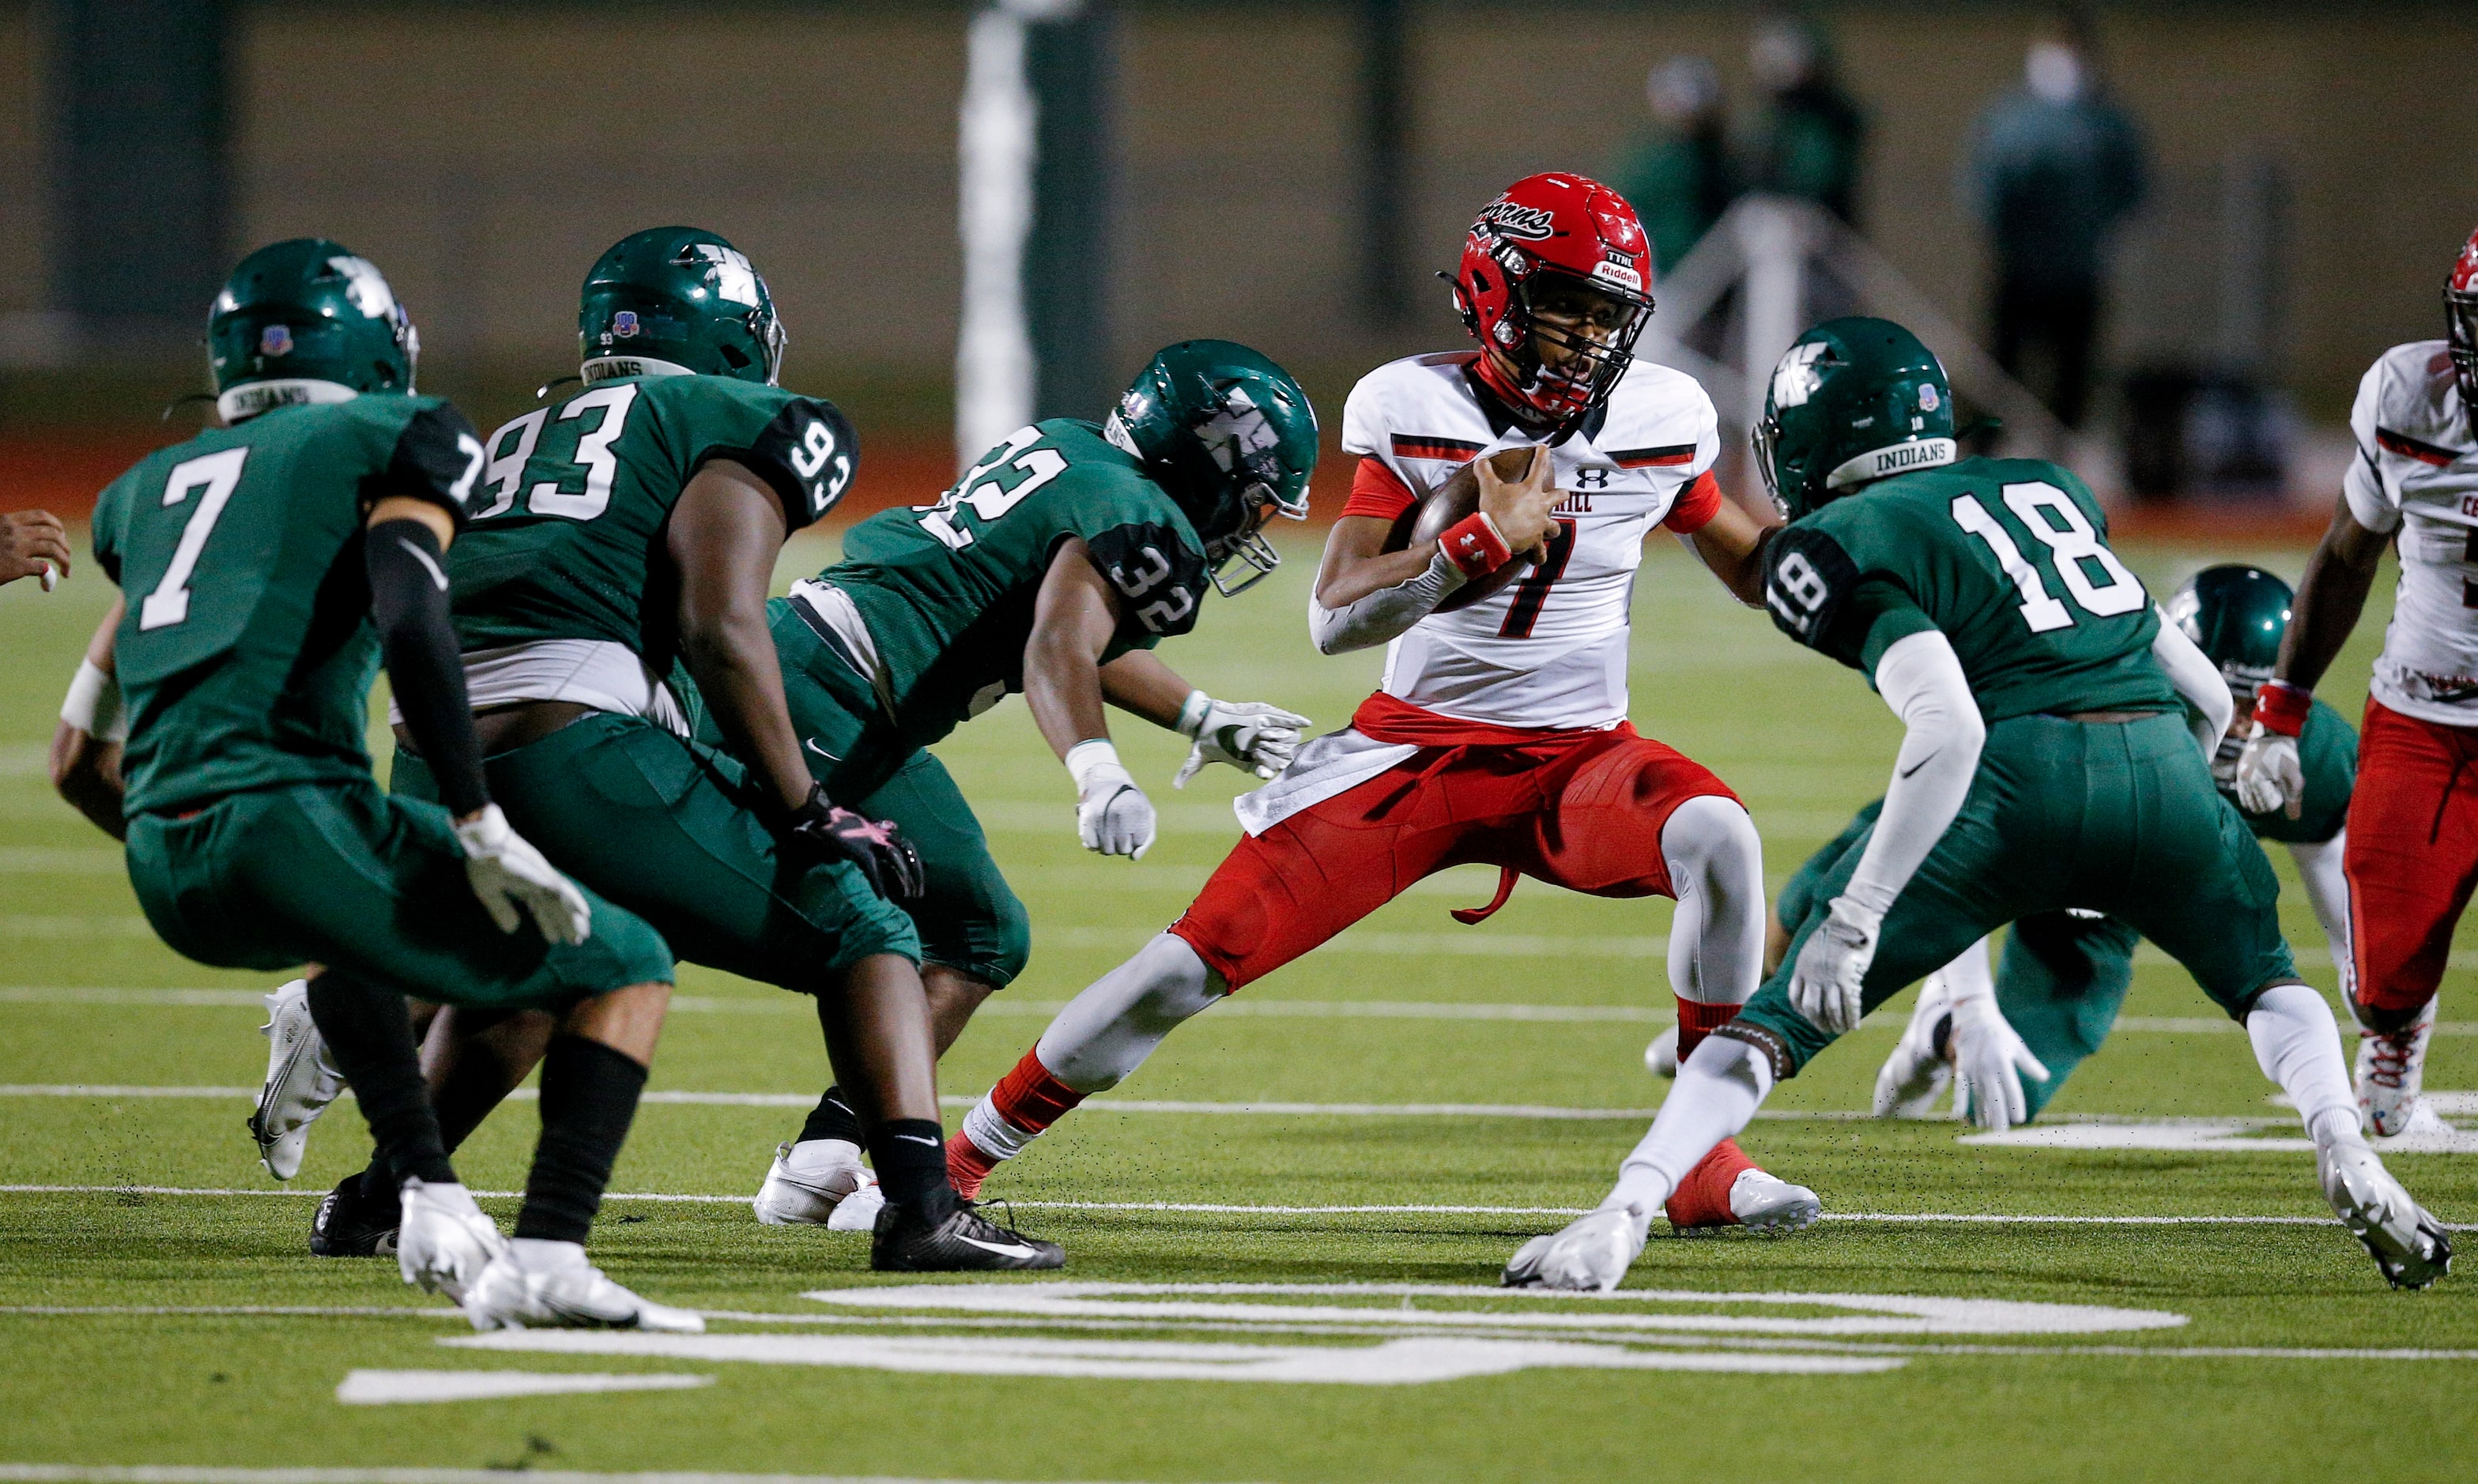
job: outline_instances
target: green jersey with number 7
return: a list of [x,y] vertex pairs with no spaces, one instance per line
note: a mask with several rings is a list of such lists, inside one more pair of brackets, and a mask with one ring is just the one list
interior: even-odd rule
[[448,553],[457,629],[467,654],[563,639],[623,643],[658,677],[670,670],[676,645],[669,563],[657,559],[672,509],[697,469],[715,459],[738,462],[773,489],[792,531],[811,525],[841,501],[858,463],[857,436],[846,416],[829,403],[752,381],[679,370],[600,378],[584,390],[507,422],[487,440],[485,468],[468,500],[470,528]]
[[370,780],[367,703],[380,659],[361,551],[364,522],[376,500],[399,494],[456,510],[481,468],[480,446],[463,414],[439,398],[374,392],[344,401],[281,405],[148,456],[100,495],[91,528],[97,563],[127,595],[128,608],[115,636],[114,667],[132,722],[123,766],[126,812],[178,811],[234,792],[305,783]]
[[1062,542],[1078,539],[1122,599],[1120,623],[1101,658],[1103,662],[1193,629],[1207,585],[1206,545],[1187,514],[1130,453],[1113,443],[1093,423],[1058,417],[1024,427],[983,456],[933,505],[883,512],[854,526],[846,538],[843,561],[819,576],[849,596],[873,641],[885,702],[908,746],[925,745],[1023,685],[1024,655],[1043,580]]
[[1939,629],[1952,644],[1986,723],[2037,713],[2176,711],[2183,702],[2150,654],[2160,618],[2147,591],[2106,544],[2106,518],[2086,486],[2068,470],[2043,461],[1974,459],[1878,480],[1791,523],[1767,544],[1766,601],[1777,626],[1799,641],[1871,674],[1888,646],[1909,634]]

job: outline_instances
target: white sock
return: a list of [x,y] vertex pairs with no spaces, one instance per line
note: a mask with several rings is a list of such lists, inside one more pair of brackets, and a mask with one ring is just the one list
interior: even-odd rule
[[1749,1123],[1772,1086],[1770,1063],[1752,1046],[1730,1037],[1710,1036],[1681,1065],[1677,1080],[1647,1134],[1622,1165],[1618,1181],[1602,1207],[1625,1206],[1642,1217],[1658,1212],[1681,1179],[1725,1138],[1732,1137]]
[[2328,1004],[2317,992],[2303,984],[2285,984],[2263,992],[2244,1021],[2262,1069],[2289,1095],[2307,1131],[2318,1145],[2362,1139],[2357,1104],[2336,1021]]

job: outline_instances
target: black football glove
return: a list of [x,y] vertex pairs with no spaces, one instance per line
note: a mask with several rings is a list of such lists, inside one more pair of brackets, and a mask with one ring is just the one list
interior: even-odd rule
[[916,899],[925,892],[924,876],[918,851],[890,821],[875,820],[829,802],[822,785],[814,785],[808,799],[790,817],[782,836],[787,849],[800,858],[817,861],[847,860],[856,867],[880,895],[894,901]]

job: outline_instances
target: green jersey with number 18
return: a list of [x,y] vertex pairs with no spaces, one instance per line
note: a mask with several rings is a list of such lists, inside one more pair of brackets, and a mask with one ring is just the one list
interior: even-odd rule
[[832,404],[771,387],[709,374],[613,378],[511,421],[486,440],[487,463],[470,499],[471,527],[449,553],[456,624],[471,673],[475,653],[562,640],[624,645],[654,677],[669,672],[676,650],[674,579],[661,553],[670,514],[691,479],[710,460],[737,461],[769,485],[779,498],[789,531],[811,525],[840,502],[858,462],[857,438],[847,419]]
[[376,501],[394,495],[432,501],[461,519],[464,499],[482,468],[482,446],[463,414],[438,398],[368,393],[341,403],[284,406],[148,456],[100,495],[91,526],[97,565],[125,591],[128,607],[115,635],[114,667],[132,723],[122,761],[128,813],[181,811],[234,792],[304,783],[371,780],[366,739],[368,696],[380,659],[361,545],[364,523]]
[[1934,628],[1950,641],[1986,722],[2040,713],[2174,710],[2183,703],[2150,652],[2160,622],[2148,592],[2107,546],[2104,516],[2086,486],[2067,470],[2041,461],[1971,459],[1957,465],[1890,477],[1831,503],[1782,530],[1765,551],[1766,601],[1777,626],[1802,642],[1871,674],[1887,647],[1908,635]]
[[882,693],[906,744],[923,746],[1023,685],[1024,650],[1032,631],[1035,600],[1058,548],[1071,538],[1083,541],[1095,567],[1120,595],[1121,617],[1103,661],[1192,629],[1206,587],[1204,546],[1189,518],[1130,455],[1105,440],[1095,424],[1059,417],[1023,428],[977,462],[934,505],[883,512],[854,526],[845,540],[843,560],[818,578],[850,596],[877,651]]

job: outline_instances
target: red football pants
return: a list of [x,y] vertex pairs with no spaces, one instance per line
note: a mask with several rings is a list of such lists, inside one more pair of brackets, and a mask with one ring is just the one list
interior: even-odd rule
[[1396,767],[1240,842],[1171,931],[1188,942],[1234,991],[1319,946],[1428,875],[1458,864],[1491,864],[1580,893],[1608,897],[1673,896],[1660,832],[1679,804],[1696,796],[1736,797],[1717,776],[1696,762],[1624,724],[1610,730],[1528,742],[1427,746]]
[[2433,998],[2447,962],[2453,930],[2478,883],[2478,729],[2453,727],[2405,717],[2369,698],[2364,716],[2356,783],[2348,812],[2343,865],[2349,889],[2358,1002],[2390,1018],[2415,1014]]

